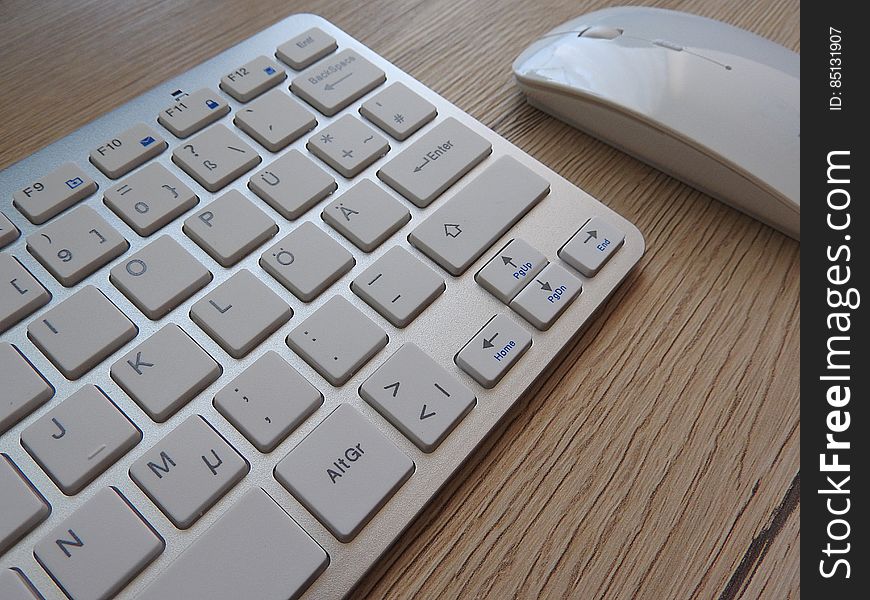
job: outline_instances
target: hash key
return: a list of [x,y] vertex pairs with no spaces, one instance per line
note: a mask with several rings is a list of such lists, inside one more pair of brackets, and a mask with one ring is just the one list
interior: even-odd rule
[[67,287],[73,286],[128,249],[130,244],[90,206],[80,206],[27,238],[27,248],[55,277],[61,284]]

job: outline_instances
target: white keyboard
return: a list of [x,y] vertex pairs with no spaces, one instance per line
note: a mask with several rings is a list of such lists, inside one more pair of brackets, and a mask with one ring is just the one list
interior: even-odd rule
[[645,246],[636,227],[326,21],[313,15],[293,15],[0,173],[0,599],[49,598],[239,599],[336,598],[348,593],[533,383],[559,356],[640,259]]

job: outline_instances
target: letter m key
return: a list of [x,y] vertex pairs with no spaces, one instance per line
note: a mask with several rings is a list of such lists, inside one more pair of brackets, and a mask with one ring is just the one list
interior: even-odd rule
[[160,458],[163,464],[158,464],[154,462],[148,462],[147,465],[150,470],[160,479],[162,479],[163,475],[169,473],[171,467],[175,467],[176,463],[172,459],[165,451],[161,451]]

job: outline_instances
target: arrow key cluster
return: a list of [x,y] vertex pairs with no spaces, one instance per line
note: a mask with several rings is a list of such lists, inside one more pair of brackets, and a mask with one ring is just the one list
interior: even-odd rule
[[362,384],[359,391],[361,396],[422,450],[427,453],[434,451],[476,403],[475,394],[413,343],[407,343],[402,346]]

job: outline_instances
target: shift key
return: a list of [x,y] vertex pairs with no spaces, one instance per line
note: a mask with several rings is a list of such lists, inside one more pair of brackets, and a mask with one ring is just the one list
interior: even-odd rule
[[436,210],[408,236],[409,242],[454,276],[460,275],[500,237],[549,192],[549,182],[511,157],[503,156],[490,165],[477,177]]
[[492,149],[491,143],[453,118],[447,118],[379,170],[378,177],[418,207],[424,208],[490,154]]

